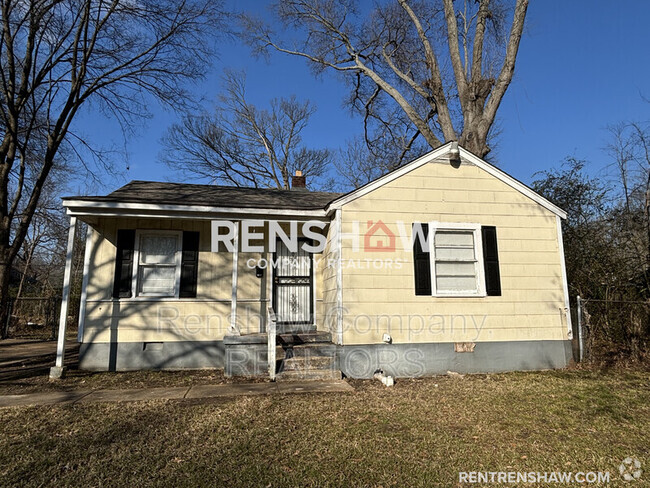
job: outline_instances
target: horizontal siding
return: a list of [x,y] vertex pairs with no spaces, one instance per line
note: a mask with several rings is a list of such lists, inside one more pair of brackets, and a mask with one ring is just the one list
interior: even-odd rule
[[318,318],[317,325],[318,329],[331,332],[334,336],[336,332],[336,316],[335,312],[337,304],[336,275],[336,265],[334,261],[336,257],[335,252],[334,233],[333,224],[329,226],[326,244],[320,263],[321,276],[321,280],[316,283],[321,287],[322,292],[321,296],[322,300],[320,314]]
[[196,301],[161,301],[116,300],[114,301],[88,302],[84,330],[83,342],[108,342],[112,340],[129,341],[180,341],[221,340],[226,333],[229,324],[230,302]]
[[[91,244],[93,248],[90,255],[89,277],[87,289],[87,300],[101,300],[110,299],[112,295],[116,249],[115,245],[117,229],[149,229],[195,231],[200,233],[198,274],[197,287],[197,297],[209,299],[230,299],[232,259],[232,254],[225,252],[214,253],[210,252],[210,223],[201,221],[184,221],[165,219],[158,220],[150,219],[101,219],[92,234]],[[244,278],[244,288],[248,284]]]
[[484,329],[478,334],[473,330],[448,330],[441,333],[430,333],[414,331],[376,330],[357,332],[344,328],[344,345],[377,344],[382,343],[383,333],[390,333],[393,343],[425,343],[474,342],[486,342],[497,341],[501,342],[512,341],[566,340],[565,334],[559,326],[542,327],[540,323],[534,323],[522,322],[519,327],[508,329],[497,329],[487,323]]
[[[232,269],[233,257],[230,252],[211,252],[211,223],[207,221],[175,220],[171,219],[126,219],[104,218],[95,223],[89,244],[91,248],[84,337],[83,341],[104,342],[117,339],[121,341],[147,341],[220,340],[227,332],[230,322],[232,286]],[[112,300],[112,294],[116,251],[115,242],[118,229],[149,229],[195,231],[200,233],[197,293],[197,298],[184,300],[166,299],[153,300],[131,299]],[[262,259],[270,260],[272,255],[268,252],[256,253],[240,252],[238,261],[237,306],[237,323],[241,333],[255,333],[265,330],[267,310],[271,303],[272,291],[272,269],[265,269],[263,279],[255,276],[255,265]],[[321,322],[324,314],[323,301],[322,273],[328,271],[319,266],[314,269],[317,284],[315,288],[316,318]],[[178,314],[174,320],[164,317],[165,313]],[[316,261],[322,261],[322,255],[314,255]]]
[[[358,222],[361,248],[355,250],[350,239],[343,239],[343,279],[345,318],[344,344],[379,343],[388,326],[379,324],[379,330],[365,331],[351,325],[359,318],[388,316],[406,325],[390,332],[394,342],[440,342],[534,340],[558,340],[567,338],[567,326],[565,314],[561,262],[559,251],[556,216],[524,195],[475,166],[465,162],[457,169],[446,163],[428,163],[342,207],[344,234],[355,234],[354,221]],[[412,254],[409,248],[406,252],[398,236],[396,252],[363,252],[363,235],[368,227],[368,221],[382,220],[396,235],[400,220],[410,236],[411,223],[432,221],[492,225],[497,227],[502,293],[501,297],[415,297]],[[485,325],[479,337],[461,329],[413,334],[408,325],[408,318],[420,320],[431,316],[459,316],[469,320],[473,317],[485,318]],[[374,261],[393,258],[392,268],[374,269]],[[387,243],[388,239],[384,236],[377,240]]]

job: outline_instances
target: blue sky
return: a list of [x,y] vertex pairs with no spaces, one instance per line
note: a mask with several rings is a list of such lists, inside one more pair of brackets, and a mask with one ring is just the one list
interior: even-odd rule
[[[608,163],[603,147],[607,144],[606,126],[628,120],[646,121],[650,119],[650,103],[642,101],[642,95],[650,99],[650,30],[646,27],[650,17],[650,2],[643,0],[630,1],[584,0],[547,0],[530,2],[526,29],[520,48],[514,79],[499,110],[499,124],[502,131],[492,157],[502,169],[526,183],[532,181],[534,173],[558,166],[565,157],[572,156],[588,160],[593,174],[601,171]],[[208,100],[215,98],[220,87],[219,76],[224,68],[245,69],[247,73],[247,89],[253,102],[264,106],[271,98],[295,94],[301,99],[312,99],[318,109],[304,135],[305,143],[315,147],[337,148],[362,129],[359,119],[354,118],[342,103],[347,90],[334,73],[327,73],[316,80],[304,60],[275,53],[268,61],[252,58],[247,47],[233,42],[224,44],[209,76],[193,89]],[[127,161],[116,161],[116,168],[123,168],[123,180],[106,181],[106,191],[133,179],[163,180],[180,178],[159,162],[160,139],[169,125],[178,119],[178,114],[152,106],[153,117],[126,141]],[[124,145],[120,130],[111,122],[86,113],[82,120],[84,133],[100,145]],[[243,9],[262,8],[259,0],[240,0],[232,3]]]

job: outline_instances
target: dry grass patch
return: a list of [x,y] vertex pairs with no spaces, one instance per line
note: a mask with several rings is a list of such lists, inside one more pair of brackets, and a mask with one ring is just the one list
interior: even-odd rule
[[611,486],[624,486],[615,471],[623,458],[634,455],[644,464],[650,481],[650,447],[647,436],[650,426],[650,375],[645,372],[621,372],[566,371],[468,376],[461,380],[443,377],[399,381],[389,390],[372,381],[354,381],[355,393],[282,396],[240,397],[227,402],[200,405],[181,402],[159,402],[0,409],[0,483],[10,486],[33,485],[138,486],[457,486],[458,471],[610,471],[616,481]]
[[211,384],[253,382],[268,382],[266,378],[224,378],[223,369],[208,369],[204,370],[168,371],[100,372],[94,372],[74,370],[67,371],[63,379],[55,381],[50,381],[47,373],[25,378],[5,380],[0,381],[0,395],[32,393],[50,391],[88,390],[101,389],[130,389],[162,387],[175,387]]

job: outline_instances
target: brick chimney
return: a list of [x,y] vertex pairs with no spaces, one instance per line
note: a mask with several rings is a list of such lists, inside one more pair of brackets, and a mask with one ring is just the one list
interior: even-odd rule
[[306,177],[304,176],[303,175],[301,170],[296,170],[295,174],[292,178],[292,190],[306,191],[307,190],[306,185]]

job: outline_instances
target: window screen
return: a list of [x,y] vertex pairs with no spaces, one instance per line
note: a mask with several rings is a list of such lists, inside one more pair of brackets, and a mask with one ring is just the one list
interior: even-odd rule
[[434,239],[435,259],[435,271],[436,289],[438,293],[476,292],[478,288],[477,263],[475,248],[474,235],[473,231],[457,230],[440,230],[435,233]]
[[176,292],[177,253],[179,249],[178,235],[168,235],[142,234],[140,238],[138,269],[138,294],[156,296],[175,296]]

